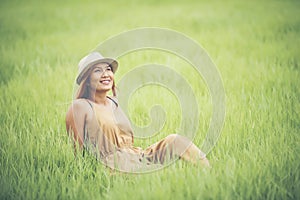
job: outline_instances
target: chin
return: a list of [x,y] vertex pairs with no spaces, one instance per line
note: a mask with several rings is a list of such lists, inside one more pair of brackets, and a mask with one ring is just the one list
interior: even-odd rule
[[113,89],[111,88],[113,87],[100,87],[102,88],[98,88],[97,91],[108,92]]

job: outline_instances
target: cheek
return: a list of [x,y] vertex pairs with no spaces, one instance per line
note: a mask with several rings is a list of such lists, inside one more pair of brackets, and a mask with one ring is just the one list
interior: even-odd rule
[[95,76],[91,76],[90,79],[90,85],[93,86],[97,85],[98,81],[98,78]]
[[90,81],[90,85],[95,85],[97,83],[96,79],[91,79]]
[[114,79],[114,75],[111,71],[110,77],[113,81]]
[[97,73],[93,73],[90,78],[91,82],[95,82],[98,81],[100,77]]

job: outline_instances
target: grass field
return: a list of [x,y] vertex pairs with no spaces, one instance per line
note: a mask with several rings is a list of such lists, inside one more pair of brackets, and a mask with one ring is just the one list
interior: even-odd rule
[[[155,1],[97,1],[0,1],[0,89],[1,93],[0,106],[0,134],[0,199],[300,199],[300,142],[299,138],[300,128],[300,71],[299,67],[300,59],[300,1],[197,1]],[[72,100],[73,86],[77,71],[78,61],[101,42],[118,33],[138,27],[159,27],[172,29],[181,32],[195,40],[205,48],[217,66],[223,79],[226,95],[226,117],[222,133],[216,145],[208,155],[213,168],[208,170],[180,161],[159,171],[140,175],[122,174],[111,175],[109,171],[91,157],[74,157],[72,147],[65,130],[65,113]],[[136,94],[130,107],[130,116],[133,122],[141,125],[149,123],[149,116],[145,115],[145,106],[155,103],[155,97],[159,97],[168,114],[166,126],[159,135],[146,142],[153,142],[176,129],[176,124],[179,119],[177,102],[170,100],[172,95],[163,89],[154,87],[147,90],[142,90]],[[183,73],[193,87],[197,87],[197,79],[189,77],[189,73],[178,66],[184,63],[171,54],[148,50],[132,53],[120,59],[120,68],[116,76],[117,80],[134,66],[148,62],[154,62],[171,65]],[[207,130],[210,120],[212,107],[207,89],[203,83],[200,91],[196,95],[202,110],[200,118],[200,130],[194,142],[201,146],[201,139]],[[145,147],[146,141],[136,140],[137,144]]]

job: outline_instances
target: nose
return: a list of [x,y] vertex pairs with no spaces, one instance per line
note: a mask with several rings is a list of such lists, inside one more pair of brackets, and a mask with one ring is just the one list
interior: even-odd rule
[[105,70],[104,69],[101,76],[103,77],[107,77],[108,75],[107,71]]

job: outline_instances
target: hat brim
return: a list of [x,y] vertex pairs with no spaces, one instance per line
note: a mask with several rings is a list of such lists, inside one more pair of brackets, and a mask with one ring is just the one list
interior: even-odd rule
[[103,59],[99,59],[92,62],[87,65],[81,72],[77,77],[76,82],[79,85],[83,79],[87,74],[86,73],[93,67],[97,64],[101,63],[105,63],[109,64],[112,68],[113,73],[116,73],[118,66],[118,62],[116,60],[109,58],[101,58]]

